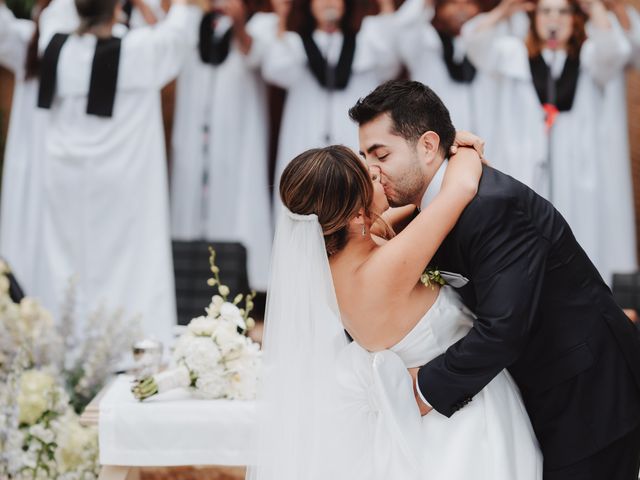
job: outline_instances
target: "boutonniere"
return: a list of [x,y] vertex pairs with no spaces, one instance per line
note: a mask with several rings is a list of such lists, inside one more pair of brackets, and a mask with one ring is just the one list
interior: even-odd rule
[[433,289],[435,288],[435,285],[443,286],[447,283],[441,275],[440,271],[436,267],[435,269],[429,266],[427,267],[421,276],[420,280],[424,285]]

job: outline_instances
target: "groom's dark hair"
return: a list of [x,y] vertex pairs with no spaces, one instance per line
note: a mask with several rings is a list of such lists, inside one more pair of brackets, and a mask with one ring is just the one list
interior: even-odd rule
[[360,125],[366,124],[381,115],[387,113],[391,116],[393,124],[393,133],[415,143],[426,131],[432,131],[438,134],[440,138],[440,148],[443,155],[447,156],[455,138],[456,131],[451,121],[449,111],[432,89],[417,81],[399,80],[392,80],[379,86],[367,96],[358,100],[356,104],[349,111],[349,117]]

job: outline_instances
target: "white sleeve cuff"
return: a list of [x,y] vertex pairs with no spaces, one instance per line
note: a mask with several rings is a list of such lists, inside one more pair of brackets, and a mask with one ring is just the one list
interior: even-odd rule
[[433,408],[431,404],[426,400],[421,391],[419,387],[417,376],[416,377],[415,384],[415,388],[421,400],[427,407],[432,408]]

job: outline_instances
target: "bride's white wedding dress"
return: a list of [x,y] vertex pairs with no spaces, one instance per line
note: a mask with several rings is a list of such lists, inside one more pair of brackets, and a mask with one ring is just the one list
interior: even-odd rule
[[258,404],[255,464],[248,469],[248,480],[541,480],[542,460],[536,440],[517,387],[506,371],[501,373],[465,406],[449,419],[434,411],[422,418],[419,413],[408,368],[426,364],[464,336],[472,328],[473,316],[462,304],[456,292],[449,287],[442,287],[433,306],[404,338],[390,349],[372,354],[353,342],[348,344],[341,321],[322,230],[316,215],[296,215],[283,208],[275,237],[263,345],[262,386]]
[[517,387],[507,371],[503,371],[465,406],[448,419],[434,410],[420,418],[407,368],[421,366],[445,352],[448,347],[463,337],[472,326],[472,314],[464,307],[454,289],[444,286],[433,306],[407,335],[391,349],[374,353],[368,352],[354,342],[343,348],[339,361],[339,381],[342,392],[341,427],[334,447],[343,457],[337,464],[350,471],[334,472],[342,478],[358,479],[493,480],[534,480],[542,478],[542,459],[536,439]]

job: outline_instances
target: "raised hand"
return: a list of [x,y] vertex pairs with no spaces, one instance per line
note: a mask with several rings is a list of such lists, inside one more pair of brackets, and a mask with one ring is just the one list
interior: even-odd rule
[[521,12],[529,12],[534,10],[536,6],[534,1],[528,0],[502,0],[494,9],[499,15],[501,20],[509,18],[516,13]]
[[243,0],[226,0],[223,5],[221,9],[223,14],[229,16],[233,22],[234,26],[245,25],[247,13],[245,4]]
[[622,27],[626,32],[630,31],[632,27],[631,22],[626,6],[625,2],[622,0],[604,0],[603,3],[605,7],[616,15],[618,21]]
[[592,24],[597,27],[605,30],[610,28],[611,26],[605,5],[601,0],[580,0],[579,3],[581,9],[589,18]]
[[466,131],[457,131],[453,144],[450,149],[451,156],[457,153],[459,147],[466,147],[473,148],[478,154],[480,158],[484,160],[484,151],[485,141],[480,137],[470,132]]
[[502,0],[498,5],[485,15],[482,20],[477,26],[477,30],[478,32],[492,29],[501,22],[509,18],[516,13],[521,12],[530,12],[536,9],[536,4],[531,0]]
[[393,13],[395,10],[395,4],[393,0],[377,0],[378,6],[379,6],[379,10],[381,14],[386,14]]
[[278,24],[278,30],[279,36],[286,31],[287,21],[292,8],[293,0],[271,0],[272,9],[279,19]]

